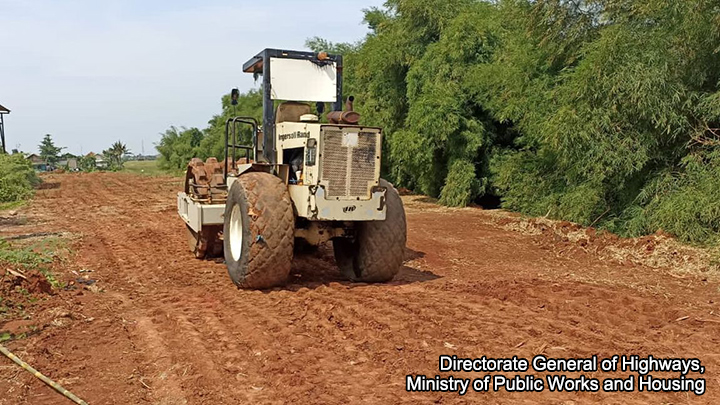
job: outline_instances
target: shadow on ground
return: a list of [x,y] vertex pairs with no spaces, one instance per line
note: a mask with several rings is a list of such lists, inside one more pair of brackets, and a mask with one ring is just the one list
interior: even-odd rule
[[[350,288],[363,287],[371,285],[366,283],[353,283],[343,278],[335,262],[332,245],[322,246],[315,251],[296,255],[287,285],[281,289],[295,291],[304,288],[313,289],[333,283],[342,284]],[[431,272],[421,270],[406,264],[410,261],[424,257],[425,253],[406,248],[405,259],[406,263],[392,281],[388,282],[389,285],[404,285],[431,281],[441,277]]]

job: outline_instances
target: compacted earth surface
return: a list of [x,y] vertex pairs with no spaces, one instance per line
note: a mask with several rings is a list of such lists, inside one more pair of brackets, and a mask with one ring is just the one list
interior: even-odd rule
[[[38,275],[6,271],[19,269],[0,263],[4,295],[21,291],[29,298],[20,312],[9,311],[0,323],[8,349],[91,404],[390,403],[537,403],[560,404],[606,403],[629,404],[720,403],[720,315],[717,270],[661,234],[630,241],[562,222],[526,219],[503,211],[443,208],[422,196],[404,196],[409,226],[405,266],[393,282],[379,285],[353,284],[341,280],[329,246],[296,259],[287,286],[269,291],[241,291],[232,284],[221,260],[195,260],[188,250],[185,226],[176,214],[175,197],[182,180],[174,177],[145,177],[121,173],[50,174],[30,205],[0,219],[0,238],[14,240],[51,235],[66,240],[66,252],[52,264],[53,288],[30,282]],[[686,376],[706,379],[706,394],[634,392],[570,392],[513,393],[505,392],[405,392],[407,374],[478,379],[486,372],[438,372],[438,356],[451,354],[463,358],[530,358],[539,354],[556,358],[627,355],[701,359],[706,373]],[[0,355],[0,404],[59,404],[71,402]],[[590,378],[626,377],[634,373],[567,373]],[[679,373],[659,374],[660,378],[679,377]],[[531,370],[525,374],[543,378],[544,374]]]

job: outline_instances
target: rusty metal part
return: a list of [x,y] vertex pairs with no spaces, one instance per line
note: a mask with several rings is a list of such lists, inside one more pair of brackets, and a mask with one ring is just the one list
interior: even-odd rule
[[212,203],[221,203],[225,201],[227,197],[227,187],[224,180],[224,163],[217,162],[217,158],[211,157],[204,162],[194,157],[189,164],[186,172],[185,185],[185,190],[186,194],[196,201]]
[[335,225],[318,222],[310,222],[306,228],[296,228],[294,232],[294,237],[304,239],[310,246],[317,246],[334,238],[343,237],[347,235],[346,225]]
[[327,114],[327,117],[330,122],[334,124],[345,124],[354,125],[358,124],[360,118],[360,114],[354,111],[334,111]]
[[188,165],[186,172],[185,183],[185,193],[193,198],[204,199],[209,199],[209,177],[203,161],[197,158],[193,158]]
[[[227,198],[227,188],[224,178],[224,163],[217,162],[217,158],[211,157],[204,162],[197,158],[193,158],[188,165],[185,181],[185,193],[196,202],[211,204],[223,204]],[[187,226],[187,233],[188,247],[196,258],[202,259],[209,255],[216,256],[222,253],[221,227],[211,226],[203,227],[199,233]]]
[[211,201],[224,201],[227,197],[227,187],[225,186],[224,175],[224,166],[219,163],[215,157],[211,157],[206,160],[205,165],[206,172],[208,175],[208,181],[210,197]]
[[189,250],[194,253],[197,245],[198,244],[198,240],[197,233],[192,230],[189,225],[186,225],[186,233],[188,244]]
[[203,259],[209,256],[217,257],[222,254],[223,244],[220,227],[210,226],[203,228],[201,232],[196,232],[186,225],[188,245],[190,251],[199,259]]
[[358,124],[360,119],[361,115],[353,110],[354,102],[354,96],[349,96],[346,102],[345,111],[334,111],[327,114],[327,117],[330,122],[334,124],[345,124],[354,125]]
[[207,250],[207,241],[202,239],[201,235],[193,230],[188,226],[186,226],[187,234],[188,245],[189,249],[195,256],[195,257],[200,259],[204,258]]
[[[238,165],[254,163],[255,162],[253,159],[249,159],[244,157],[237,160],[237,162],[234,161],[232,156],[229,156],[228,159],[229,162],[228,167],[229,174],[237,175],[238,171],[237,169]],[[219,163],[222,171],[225,166],[225,160]]]
[[[228,174],[237,174],[237,164],[234,160],[232,156],[228,156]],[[223,168],[224,170],[225,166],[225,160],[223,160],[220,164]]]

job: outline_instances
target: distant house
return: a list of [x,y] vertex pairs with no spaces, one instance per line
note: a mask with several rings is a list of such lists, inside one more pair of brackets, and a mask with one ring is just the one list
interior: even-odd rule
[[96,154],[96,165],[98,169],[107,169],[109,165],[109,162],[105,159],[103,155],[98,154],[97,156]]
[[96,168],[101,169],[107,169],[109,163],[108,162],[104,157],[104,156],[100,154],[96,154],[92,152],[91,152],[86,155],[86,157],[93,157],[95,158]]
[[63,159],[59,161],[58,160],[57,166],[60,168],[66,168],[72,170],[76,170],[78,167],[78,162],[77,158],[70,158],[66,159]]
[[32,162],[33,168],[37,171],[46,171],[48,170],[48,166],[47,162],[38,155],[36,154],[31,154],[26,156],[26,159],[30,160],[31,164]]
[[78,167],[78,159],[74,157],[61,158],[54,167],[47,164],[47,162],[40,156],[36,154],[29,154],[24,157],[32,162],[33,168],[37,171],[49,171],[53,170],[57,168],[67,168],[71,170],[76,170]]

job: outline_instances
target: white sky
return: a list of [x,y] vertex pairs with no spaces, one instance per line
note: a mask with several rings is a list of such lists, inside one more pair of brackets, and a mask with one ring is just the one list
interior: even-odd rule
[[0,0],[0,103],[12,111],[5,118],[8,149],[17,147],[24,152],[35,152],[44,134],[52,134],[56,144],[75,154],[101,151],[117,140],[126,143],[133,153],[140,153],[144,142],[145,153],[155,153],[153,144],[170,125],[205,128],[209,119],[220,111],[220,97],[234,86],[246,91],[255,86],[252,75],[242,73],[242,64],[264,48],[303,49],[306,38],[319,36],[334,42],[353,42],[364,37],[368,30],[362,23],[362,9],[383,4],[384,0],[320,0],[302,1],[280,0],[250,1],[208,0],[204,1],[96,0]]

